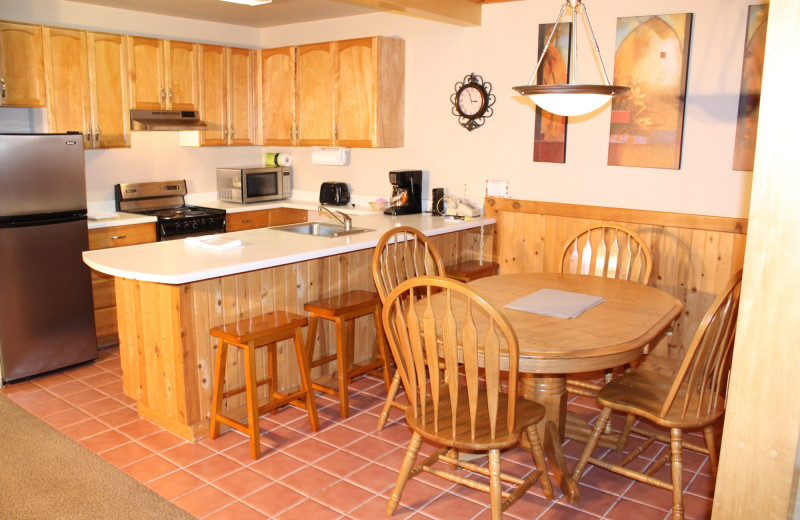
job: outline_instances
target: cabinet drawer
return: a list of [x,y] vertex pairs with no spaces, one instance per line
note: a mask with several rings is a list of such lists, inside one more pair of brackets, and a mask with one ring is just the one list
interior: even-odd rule
[[230,214],[226,215],[226,232],[230,232],[267,227],[269,224],[270,210],[259,210]]
[[155,223],[147,223],[145,224],[137,224],[125,226],[115,226],[104,228],[93,229],[89,230],[89,246],[91,250],[125,246],[153,242],[155,241]]
[[308,219],[308,211],[294,208],[279,208],[271,210],[269,217],[269,226],[275,226],[299,223],[306,222]]

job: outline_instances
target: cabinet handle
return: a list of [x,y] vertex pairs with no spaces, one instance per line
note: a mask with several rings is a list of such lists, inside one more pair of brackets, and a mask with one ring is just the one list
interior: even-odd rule
[[5,80],[2,78],[0,78],[0,82],[2,85],[2,98],[6,98],[6,87]]
[[126,235],[119,235],[117,236],[111,236],[110,239],[113,240],[122,239],[126,238]]
[[250,223],[254,221],[251,219],[243,219],[242,218],[241,223]]
[[95,140],[98,141],[99,141],[100,133],[99,125],[96,125],[95,134]]
[[231,124],[230,131],[230,137],[233,138],[235,133],[235,129]]
[[171,105],[173,98],[173,92],[171,88],[171,86],[168,90],[168,98],[170,105]]
[[86,128],[85,139],[87,141],[91,141],[92,135],[91,126],[87,124]]
[[164,103],[166,96],[165,90],[162,86],[160,89],[160,103]]
[[223,134],[224,138],[227,138],[228,134],[228,130],[227,126],[223,126]]

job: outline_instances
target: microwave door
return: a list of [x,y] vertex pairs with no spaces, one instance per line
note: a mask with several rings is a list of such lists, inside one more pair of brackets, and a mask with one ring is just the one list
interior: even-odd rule
[[278,172],[261,172],[257,173],[250,173],[246,174],[246,196],[249,201],[263,197],[274,197],[280,195],[279,191],[278,176]]

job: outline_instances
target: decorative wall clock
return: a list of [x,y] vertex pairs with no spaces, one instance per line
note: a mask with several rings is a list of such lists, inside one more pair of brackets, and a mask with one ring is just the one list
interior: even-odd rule
[[473,73],[465,76],[464,80],[455,84],[455,92],[450,96],[450,100],[453,105],[452,114],[458,117],[459,123],[470,132],[483,125],[486,118],[493,114],[492,106],[495,101],[495,97],[491,92],[492,87],[490,82],[484,82],[481,76]]

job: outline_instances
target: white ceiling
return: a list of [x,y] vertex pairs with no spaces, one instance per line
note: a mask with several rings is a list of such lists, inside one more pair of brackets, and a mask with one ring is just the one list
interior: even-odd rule
[[334,0],[273,0],[271,4],[256,6],[248,6],[213,0],[72,0],[82,3],[201,20],[212,21],[259,28],[364,14],[381,9],[356,5]]

